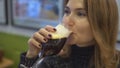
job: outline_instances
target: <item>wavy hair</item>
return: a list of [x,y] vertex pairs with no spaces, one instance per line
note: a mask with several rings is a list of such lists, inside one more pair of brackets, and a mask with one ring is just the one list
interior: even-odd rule
[[[84,0],[84,2],[85,8],[88,13],[88,19],[90,23],[90,24],[93,34],[96,44],[95,45],[95,51],[93,60],[91,60],[95,66],[95,68],[117,68],[118,62],[119,61],[116,49],[115,48],[116,43],[117,39],[118,29],[118,9],[117,7],[116,0]],[[64,4],[66,5],[69,0],[63,0],[65,1]],[[69,51],[68,47],[65,46],[63,49],[65,50],[66,49]],[[66,54],[69,54],[67,51]]]

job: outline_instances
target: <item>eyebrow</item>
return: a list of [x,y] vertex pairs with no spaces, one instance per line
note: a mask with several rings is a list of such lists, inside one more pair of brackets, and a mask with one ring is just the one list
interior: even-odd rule
[[[77,8],[74,10],[85,10],[85,8]],[[65,9],[71,9],[67,6],[65,6]]]

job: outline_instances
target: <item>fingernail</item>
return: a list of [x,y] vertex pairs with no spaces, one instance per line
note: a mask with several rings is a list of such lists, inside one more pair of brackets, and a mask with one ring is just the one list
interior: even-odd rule
[[41,47],[42,47],[40,44],[38,45]]
[[51,38],[53,36],[50,34],[47,35]]
[[54,28],[53,29],[54,31],[58,31]]
[[47,41],[45,38],[44,41]]

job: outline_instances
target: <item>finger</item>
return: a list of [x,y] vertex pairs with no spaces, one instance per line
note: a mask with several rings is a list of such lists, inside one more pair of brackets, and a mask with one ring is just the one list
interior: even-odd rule
[[41,35],[37,32],[35,32],[33,36],[33,37],[36,41],[40,43],[43,42],[43,43],[47,42],[47,39]]
[[53,26],[48,25],[44,28],[48,31],[51,32],[56,32],[56,30]]
[[38,31],[38,32],[46,38],[49,38],[47,39],[51,38],[52,35],[50,35],[52,34],[45,29],[43,28]]
[[36,39],[30,38],[28,42],[29,45],[32,45],[38,48],[41,48],[41,46],[38,46],[41,44],[35,40]]
[[62,49],[59,53],[58,55],[63,55],[64,54],[64,50]]

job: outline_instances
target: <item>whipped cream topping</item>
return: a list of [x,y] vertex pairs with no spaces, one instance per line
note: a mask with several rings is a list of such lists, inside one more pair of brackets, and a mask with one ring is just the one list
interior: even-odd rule
[[59,24],[55,27],[57,31],[54,33],[52,33],[52,39],[55,39],[66,38],[70,35],[71,31],[67,29],[64,25],[60,24]]

